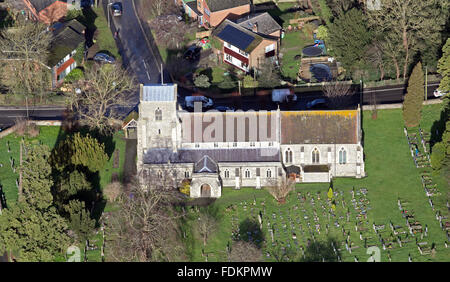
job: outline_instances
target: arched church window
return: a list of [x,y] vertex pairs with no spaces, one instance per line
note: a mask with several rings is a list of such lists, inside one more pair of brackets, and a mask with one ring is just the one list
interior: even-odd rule
[[155,120],[158,121],[162,121],[162,110],[158,108],[157,108],[155,112]]
[[315,164],[320,162],[319,155],[320,157],[320,154],[317,148],[314,148],[313,152],[312,150],[312,163],[314,163]]

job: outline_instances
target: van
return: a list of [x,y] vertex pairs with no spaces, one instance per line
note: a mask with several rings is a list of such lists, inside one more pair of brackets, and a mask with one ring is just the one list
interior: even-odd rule
[[297,97],[294,92],[290,89],[274,89],[272,92],[272,101],[275,103],[288,103],[295,102],[297,101]]
[[192,109],[194,108],[194,104],[197,102],[203,103],[202,104],[202,108],[204,109],[209,108],[213,106],[213,100],[204,96],[186,96],[185,99],[185,106]]

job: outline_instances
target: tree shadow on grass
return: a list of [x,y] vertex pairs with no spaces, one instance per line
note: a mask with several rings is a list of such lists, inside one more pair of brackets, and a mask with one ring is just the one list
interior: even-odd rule
[[334,238],[328,238],[327,241],[321,241],[323,242],[317,241],[312,243],[306,247],[305,252],[305,256],[299,258],[299,262],[323,262],[321,261],[330,262],[337,262],[339,257],[341,256],[339,250],[336,249],[336,253],[334,252],[333,247],[337,248],[338,244]]
[[430,148],[432,148],[434,144],[438,143],[438,142],[442,141],[442,136],[446,128],[446,123],[448,120],[450,106],[449,105],[449,100],[450,98],[446,98],[443,103],[444,103],[444,107],[442,110],[440,115],[440,119],[434,122],[430,130],[431,135],[430,140]]
[[261,248],[264,240],[264,235],[260,227],[259,223],[254,220],[254,219],[247,218],[241,222],[239,226],[239,230],[240,240],[253,243],[256,247]]

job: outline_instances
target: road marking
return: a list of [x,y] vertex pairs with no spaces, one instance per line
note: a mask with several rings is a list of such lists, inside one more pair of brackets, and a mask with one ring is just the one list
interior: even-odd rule
[[144,66],[145,67],[147,76],[150,82],[151,82],[150,76],[148,72],[148,69],[146,65],[145,60],[143,60]]

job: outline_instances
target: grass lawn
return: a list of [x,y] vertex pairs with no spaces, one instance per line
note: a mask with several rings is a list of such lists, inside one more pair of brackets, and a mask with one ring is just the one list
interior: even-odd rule
[[102,7],[93,8],[94,13],[95,11],[96,16],[94,24],[97,29],[96,43],[98,46],[100,51],[104,50],[110,52],[116,59],[120,58],[120,57],[114,38],[110,29],[108,26],[108,22]]
[[[368,244],[378,246],[381,251],[381,261],[388,261],[387,254],[389,250],[393,261],[408,261],[408,253],[414,261],[450,261],[450,252],[443,246],[446,239],[445,233],[441,230],[425,195],[420,179],[420,170],[415,167],[403,131],[403,122],[400,108],[392,110],[378,110],[378,120],[372,120],[369,110],[364,112],[363,119],[365,161],[367,177],[363,179],[339,178],[333,182],[336,202],[336,218],[340,218],[340,227],[334,226],[335,219],[327,220],[327,213],[320,208],[322,204],[326,206],[326,194],[329,184],[303,184],[297,185],[295,192],[291,193],[284,205],[277,204],[268,192],[249,188],[236,191],[230,188],[224,188],[222,196],[213,204],[219,211],[219,224],[203,251],[208,255],[208,261],[226,261],[226,245],[232,240],[232,225],[241,227],[241,231],[245,229],[244,220],[251,217],[257,222],[257,213],[263,212],[262,235],[269,243],[263,247],[264,258],[269,261],[274,258],[266,258],[266,252],[273,248],[267,225],[268,221],[274,226],[275,238],[281,245],[295,247],[295,240],[291,239],[292,231],[284,232],[284,223],[290,229],[290,224],[294,224],[299,245],[305,246],[307,239],[312,239],[306,225],[309,221],[314,230],[313,209],[317,210],[321,231],[320,235],[315,232],[316,240],[322,242],[330,238],[342,243],[347,236],[342,234],[342,224],[346,232],[350,231],[350,240],[356,248],[350,253],[346,251],[344,245],[339,245],[342,261],[354,261],[355,256],[361,261],[366,261],[369,257],[363,242],[359,238],[359,232],[355,232],[356,212],[351,202],[351,192],[354,187],[356,200],[366,203],[367,220],[362,220],[362,226],[367,229],[363,234]],[[408,231],[405,222],[397,205],[398,198],[405,202],[404,206],[423,227],[428,226],[428,236],[422,239],[420,235],[406,237],[406,234],[400,235],[404,246],[400,248],[396,241],[392,244],[393,248],[384,251],[371,224],[386,225],[379,232],[387,242],[392,233],[389,223],[400,226],[402,231]],[[195,232],[186,239],[191,259],[195,261],[205,261],[201,254],[203,245]],[[433,121],[439,117],[440,105],[424,106],[422,125],[423,130],[428,130]],[[430,254],[421,256],[416,245],[416,238],[422,243],[427,242],[427,247],[431,247],[432,243],[436,243],[436,253],[433,259]],[[195,211],[190,210],[187,225],[192,224],[197,216]],[[309,194],[305,203],[301,204],[298,195],[299,191],[303,195]],[[317,203],[314,209],[309,201],[312,195]],[[329,236],[325,234],[325,226],[328,222],[330,229]],[[368,192],[366,197],[360,192],[360,188],[366,188]],[[350,222],[346,221],[347,208],[350,210]],[[303,225],[303,232],[298,229],[297,220]],[[320,192],[321,200],[317,200],[317,192]],[[308,220],[302,218],[305,214],[309,216]],[[439,188],[444,190],[449,188],[445,186]],[[341,205],[345,202],[345,208]]]

